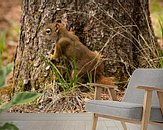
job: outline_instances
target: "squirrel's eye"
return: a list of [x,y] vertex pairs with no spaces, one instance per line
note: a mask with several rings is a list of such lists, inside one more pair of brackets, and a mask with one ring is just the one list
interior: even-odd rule
[[51,29],[49,28],[46,29],[46,34],[51,34]]

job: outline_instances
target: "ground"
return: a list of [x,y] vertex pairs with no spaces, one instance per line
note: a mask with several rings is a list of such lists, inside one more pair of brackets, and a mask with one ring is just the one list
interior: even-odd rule
[[[61,108],[55,109],[56,105],[53,101],[57,100],[57,107],[59,103],[60,104],[65,104],[62,106],[67,106],[68,101],[69,103],[68,107],[64,109],[67,112],[77,112],[84,111],[84,104],[85,100],[93,98],[93,94],[92,93],[88,93],[82,92],[78,89],[75,93],[73,92],[69,92],[65,97],[65,93],[61,93],[58,97],[54,98],[57,95],[53,94],[51,94],[55,91],[51,88],[46,88],[42,91],[45,91],[45,94],[35,102],[31,105],[25,106],[16,106],[10,109],[10,111],[16,111],[23,112],[21,111],[30,112],[52,112],[63,111],[63,109]],[[3,50],[2,61],[1,66],[7,65],[6,64],[14,61],[14,57],[17,44],[18,46],[19,34],[19,28],[21,16],[21,0],[10,0],[4,1],[6,0],[0,0],[0,37],[4,31],[5,33],[6,31],[6,45],[4,51]],[[162,25],[162,29],[163,27],[163,1],[159,0],[159,2],[156,1],[158,0],[152,0],[150,6],[151,13],[151,17],[155,33],[157,37],[161,47],[163,48],[163,41],[162,36],[163,30],[161,33],[161,29],[160,25]],[[8,100],[9,100],[10,94],[11,96],[12,90],[10,84],[12,77],[12,72],[7,78],[7,87],[0,90],[0,95],[4,95],[0,97],[0,105]],[[121,100],[122,96],[123,96],[123,92],[117,90],[118,99]],[[109,98],[108,94],[104,94],[102,95],[104,99],[108,99]],[[74,105],[70,105],[72,104],[76,104],[76,106]]]

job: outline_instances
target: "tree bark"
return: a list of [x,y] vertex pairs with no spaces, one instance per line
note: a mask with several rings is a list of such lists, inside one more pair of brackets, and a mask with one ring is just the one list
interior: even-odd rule
[[74,29],[76,34],[80,38],[81,42],[85,45],[91,50],[95,50],[101,52],[106,59],[105,64],[105,75],[114,76],[119,80],[126,79],[128,78],[130,73],[137,67],[157,67],[157,62],[153,60],[158,57],[156,50],[155,40],[151,23],[149,9],[148,4],[148,0],[103,0],[46,0],[23,0],[22,7],[23,11],[21,21],[21,28],[20,39],[16,54],[14,72],[14,82],[16,87],[21,87],[25,90],[31,89],[32,87],[36,89],[43,85],[51,83],[52,79],[51,72],[47,65],[40,57],[40,55],[47,55],[52,48],[53,44],[46,40],[42,37],[41,32],[44,26],[48,23],[54,22],[56,18],[60,17],[66,21],[67,21],[67,29]]

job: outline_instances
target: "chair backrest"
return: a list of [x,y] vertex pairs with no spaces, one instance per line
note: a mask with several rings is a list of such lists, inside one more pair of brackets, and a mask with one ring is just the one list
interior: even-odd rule
[[[136,89],[137,86],[147,86],[163,88],[163,69],[159,68],[155,69],[147,68],[143,68],[145,69],[136,69],[133,73],[128,84],[124,97],[122,101],[128,102],[135,103],[143,104],[144,98],[144,91],[139,89]],[[154,92],[152,100],[152,106],[159,106],[158,98],[156,92]]]

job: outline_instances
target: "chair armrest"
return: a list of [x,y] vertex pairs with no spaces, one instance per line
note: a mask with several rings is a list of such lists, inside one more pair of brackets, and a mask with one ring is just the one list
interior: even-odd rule
[[108,85],[95,83],[87,83],[87,85],[98,87],[106,88],[109,89],[107,88],[112,89],[114,89],[118,86],[112,85]]
[[163,92],[163,88],[155,87],[143,86],[139,86],[135,88],[140,89],[142,89],[148,91],[156,91]]

